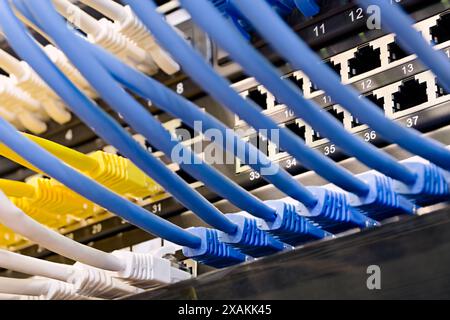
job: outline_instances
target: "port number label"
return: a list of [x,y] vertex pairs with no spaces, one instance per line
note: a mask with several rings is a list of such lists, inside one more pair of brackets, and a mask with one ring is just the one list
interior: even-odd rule
[[368,79],[362,82],[361,83],[362,90],[367,90],[372,88],[373,86],[373,81],[370,79]]
[[448,58],[450,58],[450,49],[447,49],[445,52]]
[[297,161],[294,157],[294,159],[290,159],[286,161],[286,168],[289,169],[294,167],[297,166]]
[[180,95],[184,93],[184,84],[181,82],[177,84],[176,88],[176,92]]
[[326,28],[324,23],[323,23],[320,25],[315,26],[313,30],[316,37],[318,37],[325,34],[326,32]]
[[100,233],[102,230],[102,224],[100,223],[98,224],[96,224],[92,226],[92,231],[90,232],[94,235]]
[[291,118],[295,116],[294,111],[289,109],[286,109],[284,112],[285,117],[287,118]]
[[259,172],[253,171],[251,173],[250,171],[249,178],[250,176],[250,181],[254,181],[259,179],[261,178],[261,174]]
[[377,133],[374,131],[369,131],[371,132],[366,132],[364,135],[364,139],[367,143],[368,142],[375,140],[377,137]]
[[415,116],[408,118],[406,121],[406,126],[410,128],[417,126],[419,118],[419,116]]
[[326,146],[324,149],[324,154],[327,156],[333,154],[337,151],[336,146],[337,145],[331,144],[333,145]]
[[414,65],[411,63],[402,67],[403,74],[406,75],[413,73],[415,70]]
[[360,20],[364,18],[364,10],[361,8],[357,8],[356,10],[352,10],[349,14],[349,18],[350,17],[352,22],[354,22],[358,20]]
[[157,213],[161,213],[162,211],[162,204],[160,201],[159,203],[153,204],[151,208],[152,213],[156,214]]

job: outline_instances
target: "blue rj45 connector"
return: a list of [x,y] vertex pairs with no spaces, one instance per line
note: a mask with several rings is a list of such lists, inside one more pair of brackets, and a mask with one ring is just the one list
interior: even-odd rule
[[260,257],[272,254],[290,248],[290,247],[275,238],[268,233],[258,228],[257,218],[250,216],[246,216],[246,213],[239,213],[235,214],[227,214],[226,217],[239,227],[236,233],[232,235],[219,231],[218,234],[219,240],[231,246],[252,257]]
[[230,246],[219,240],[218,234],[218,230],[201,227],[195,227],[193,228],[188,228],[187,230],[201,239],[201,244],[199,248],[183,247],[183,253],[185,257],[194,259],[200,263],[217,268],[223,268],[244,262],[251,259],[251,258]]
[[380,223],[366,216],[350,205],[349,200],[346,194],[321,187],[310,187],[309,189],[316,197],[319,200],[314,208],[309,209],[302,205],[300,205],[298,213],[319,224],[324,229],[334,234],[336,234],[354,228],[365,228],[379,226]]
[[[236,10],[232,4],[233,0],[209,0],[214,6],[222,12],[223,16],[229,19],[239,30],[246,38],[249,38],[249,32],[252,28],[243,17],[238,10]],[[272,7],[278,13],[283,16],[287,15],[293,11],[294,7],[294,3],[290,0],[256,0],[259,1],[267,1]],[[304,2],[316,1],[314,0],[300,0],[299,3]],[[309,11],[306,7],[311,7],[302,5]]]
[[426,206],[445,201],[450,199],[450,172],[442,169],[433,164],[416,162],[404,162],[404,165],[411,169],[411,170],[417,174],[417,178],[415,184],[411,186],[406,185],[398,181],[395,181],[394,186],[394,190],[398,193],[404,196],[419,206]]
[[395,183],[394,180],[386,176],[376,173],[369,172],[358,176],[361,179],[366,182],[370,188],[368,194],[362,197],[352,193],[347,193],[350,205],[362,213],[375,220],[380,221],[395,216],[405,214],[411,215],[415,213],[416,209],[415,204],[396,192],[394,187]]
[[281,201],[274,201],[266,201],[266,204],[276,209],[277,215],[276,219],[271,222],[260,219],[258,219],[258,227],[263,230],[279,239],[283,242],[295,246],[311,241],[334,236],[332,234],[314,225],[303,216],[299,215],[294,205]]

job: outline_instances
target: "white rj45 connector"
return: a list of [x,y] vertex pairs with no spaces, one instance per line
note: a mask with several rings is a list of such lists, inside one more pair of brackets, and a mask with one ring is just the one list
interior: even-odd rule
[[161,70],[170,75],[174,74],[180,70],[180,66],[174,61],[170,55],[159,46],[149,30],[146,28],[133,12],[129,6],[123,6],[113,1],[107,0],[82,0],[80,1],[100,12],[110,19],[114,21],[114,26],[117,31],[122,34],[135,43],[141,48],[150,53],[150,54],[155,62]]

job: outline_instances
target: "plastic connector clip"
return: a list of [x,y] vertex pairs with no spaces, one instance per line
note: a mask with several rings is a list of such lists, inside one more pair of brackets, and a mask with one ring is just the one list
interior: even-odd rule
[[277,238],[281,241],[290,245],[295,246],[308,242],[334,236],[332,234],[316,226],[304,217],[298,214],[296,206],[286,202],[278,200],[264,202],[275,209],[277,214],[276,219],[272,222],[266,221],[262,219],[258,219],[258,227]]
[[366,182],[370,188],[369,193],[363,197],[359,197],[353,193],[348,193],[349,204],[362,213],[373,219],[380,221],[394,216],[406,214],[410,215],[415,214],[416,208],[415,204],[396,192],[394,186],[394,180],[386,176],[371,172],[359,175],[359,178]]
[[129,195],[133,197],[145,197],[155,195],[163,192],[164,190],[128,159],[112,154],[106,153],[98,150],[89,156],[97,161],[97,165],[95,169],[89,171],[88,173],[90,177],[114,191],[123,195]]
[[417,174],[416,182],[413,186],[409,186],[397,181],[394,182],[394,190],[412,201],[419,206],[426,206],[445,201],[450,199],[450,172],[444,170],[433,164],[416,162],[403,162],[404,165]]
[[173,266],[169,260],[152,254],[144,254],[125,251],[115,251],[112,253],[126,263],[124,270],[118,272],[116,276],[128,283],[141,288],[148,288],[164,284],[169,284],[174,283],[191,278],[191,274]]
[[221,231],[218,231],[218,236],[220,241],[224,242],[246,254],[253,257],[260,257],[268,255],[290,248],[290,247],[275,238],[268,233],[258,228],[258,222],[256,218],[244,216],[245,213],[238,213],[236,214],[227,214],[226,217],[238,226],[237,232],[235,234],[231,235]]
[[322,187],[309,187],[308,189],[315,195],[318,201],[315,207],[311,209],[309,209],[302,205],[300,205],[299,214],[317,223],[324,229],[334,234],[346,231],[355,228],[365,228],[379,226],[380,223],[366,216],[350,205],[347,195],[344,193],[338,192]]
[[203,264],[218,268],[223,268],[241,263],[252,259],[231,246],[220,241],[219,239],[217,230],[201,227],[187,228],[187,230],[201,239],[201,246],[198,248],[183,247],[183,253],[185,257],[193,259]]

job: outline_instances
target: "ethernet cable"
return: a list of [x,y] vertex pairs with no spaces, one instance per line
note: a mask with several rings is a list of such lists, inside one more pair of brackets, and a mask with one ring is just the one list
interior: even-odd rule
[[[333,99],[337,103],[348,110],[363,123],[367,124],[385,138],[398,144],[403,148],[432,162],[446,170],[450,170],[450,151],[437,141],[424,137],[418,132],[412,129],[404,127],[385,117],[382,111],[367,99],[361,99],[358,91],[351,87],[342,85],[339,76],[322,62],[312,49],[301,40],[264,1],[234,1],[233,4],[275,49],[279,54],[287,59],[293,67],[306,73],[315,84],[326,91]],[[267,21],[272,21],[268,25]]]
[[0,267],[9,270],[35,276],[43,277],[64,282],[73,285],[76,293],[82,296],[88,296],[107,299],[112,299],[131,294],[135,294],[141,292],[142,290],[127,284],[98,269],[89,268],[78,263],[71,265],[62,264],[31,257],[5,250],[0,249]]
[[30,95],[34,99],[39,102],[50,117],[58,123],[64,124],[71,120],[71,115],[65,108],[65,107],[57,97],[54,92],[49,89],[27,64],[20,61],[2,49],[0,49],[0,67],[6,71],[17,87]]
[[[97,63],[99,67],[95,68],[93,63],[85,67],[83,72],[83,64],[87,61],[82,57],[78,56],[77,50],[71,49],[72,53],[67,50],[69,35],[61,37],[53,32],[54,29],[44,25],[43,29],[57,42],[59,41],[59,45],[64,48],[67,55],[72,58],[72,62],[76,65],[87,79],[91,79],[91,83],[102,96],[113,105],[116,105],[115,109],[129,122],[136,127],[136,123],[140,125],[140,131],[144,130],[148,124],[149,118],[144,110],[139,108],[135,100],[126,95],[113,97],[112,92],[121,92],[121,90],[111,90],[110,86],[117,85],[114,81],[106,72],[101,70],[103,67]],[[265,254],[268,250],[270,252],[283,250],[285,246],[283,244],[257,228],[255,221],[247,222],[248,219],[235,220],[232,216],[227,216],[225,221],[221,221],[215,217],[210,212],[209,216],[203,213],[203,219],[214,226],[214,219],[221,222],[221,225],[216,222],[216,227],[222,232],[228,235],[230,240],[229,242],[243,250],[248,254]],[[258,243],[249,240],[254,237],[247,237],[247,232],[254,232],[256,237],[263,240]],[[163,145],[157,146],[169,155],[174,147],[168,148]],[[158,127],[155,122],[150,131],[146,131],[148,137]],[[109,86],[107,91],[98,86],[99,81]],[[247,206],[246,208],[255,215],[260,215],[261,213]],[[153,140],[164,135],[165,130],[160,130]],[[275,216],[275,210],[268,207],[271,217]],[[125,106],[135,103],[136,108],[126,108]],[[74,40],[79,40],[81,45],[85,43],[73,36]],[[293,181],[292,177],[289,175],[289,181]],[[227,189],[224,194],[233,190]],[[231,232],[229,226],[233,227]],[[141,110],[140,115],[137,110]],[[309,196],[313,197],[312,192]],[[45,23],[40,24],[42,27]],[[272,218],[271,221],[277,220]],[[102,72],[104,73],[102,78]]]
[[[327,233],[315,227],[300,217],[293,211],[284,210],[284,207],[278,209],[279,213],[277,216],[278,220],[275,220],[273,224],[276,225],[277,232],[288,232],[301,234],[304,238],[306,234],[313,238],[323,238]],[[241,241],[247,241],[251,238],[246,237],[250,230],[256,238],[263,240],[259,244],[262,250],[266,250],[272,247],[279,251],[282,247],[282,244],[276,241],[268,235],[263,232],[256,227],[252,220],[250,224],[245,220],[235,233],[225,232],[230,237],[229,241],[233,241],[232,245],[242,245]],[[215,230],[207,230],[203,228],[190,231],[201,237],[210,239],[206,247],[202,245],[198,252],[208,249],[209,242],[213,243],[219,241]],[[355,212],[346,216],[358,225],[366,226],[368,222],[374,223]],[[232,255],[241,261],[244,258],[236,256],[228,247],[222,251],[206,252],[200,254],[208,258],[213,253],[220,254],[224,253],[232,259]],[[186,247],[188,256],[196,255],[190,248]],[[198,253],[195,257],[199,260],[205,262]],[[237,226],[231,216],[229,222]],[[290,230],[290,222],[295,225],[294,229]],[[350,209],[346,207],[341,207],[341,210],[349,211]],[[257,243],[252,243],[249,247],[257,247]],[[210,262],[217,264],[217,259]],[[281,223],[275,223],[281,219]],[[355,220],[353,216],[358,216]],[[223,266],[221,261],[219,266]],[[284,223],[283,219],[288,221]],[[328,195],[322,195],[327,197]],[[242,222],[242,219],[238,221]]]
[[[208,221],[212,224],[233,233],[236,228],[215,207],[200,196],[182,179],[167,168],[164,164],[149,153],[137,142],[116,122],[108,116],[71,84],[63,74],[59,72],[34,43],[9,9],[6,13],[3,20],[12,22],[2,24],[3,30],[12,46],[21,54],[25,56],[28,61],[36,70],[40,71],[42,77],[72,106],[80,118],[96,129],[97,133],[113,145],[118,146],[120,151],[129,158],[148,174],[167,191],[182,202],[186,207],[202,217],[209,217]],[[109,83],[99,84],[103,86],[103,90],[114,91]],[[193,242],[192,238],[188,242],[195,247],[199,244],[197,237]],[[24,150],[17,151],[17,149],[7,145],[19,154]],[[67,180],[54,177],[59,181]],[[71,187],[71,188],[82,194],[86,191],[81,192]],[[15,41],[19,38],[27,41]],[[118,93],[122,93],[122,89],[118,89]],[[88,68],[92,68],[89,63]],[[181,240],[186,237],[181,236]]]
[[[140,254],[122,251],[115,251],[110,254],[79,243],[56,232],[40,224],[28,216],[11,202],[4,193],[0,191],[0,222],[14,231],[24,236],[28,239],[54,252],[78,262],[72,271],[66,278],[67,269],[63,270],[61,266],[51,266],[51,270],[43,271],[50,265],[41,263],[35,265],[35,271],[59,279],[63,278],[75,286],[80,293],[87,295],[107,297],[121,295],[137,291],[136,288],[131,287],[114,278],[118,278],[130,283],[137,282],[141,284],[170,283],[178,279],[188,279],[190,275],[172,267],[170,261],[148,254]],[[29,264],[25,263],[20,268],[29,270]],[[221,250],[230,249],[225,247]],[[107,272],[112,270],[112,274]]]
[[[118,145],[123,154],[127,155],[146,171],[157,177],[156,181],[184,204],[188,208],[193,208],[198,215],[204,216],[211,213],[216,216],[218,226],[228,225],[231,232],[235,231],[236,226],[223,216],[217,214],[217,210],[208,202],[196,194],[180,177],[167,173],[167,168],[163,163],[154,158],[133,139],[113,120],[100,110],[88,99],[79,92],[53,65],[29,37],[25,29],[14,15],[8,2],[1,0],[0,4],[1,26],[11,45],[27,59],[35,67],[61,96],[69,100],[73,106],[77,108],[79,117],[85,120],[89,125],[92,121],[100,136],[108,138],[112,145]],[[12,127],[0,119],[0,130],[3,143],[30,162],[86,198],[92,200],[112,212],[119,213],[121,217],[147,231],[192,250],[197,257],[209,257],[213,262],[219,260],[225,263],[238,263],[246,260],[247,256],[219,241],[216,230],[211,230],[198,236],[189,231],[185,231],[133,204],[109,192],[83,175],[63,165],[59,161],[30,142],[14,131]],[[98,127],[99,116],[102,121]],[[54,9],[50,7],[50,13]]]
[[103,14],[107,17],[114,21],[114,24],[118,31],[134,41],[141,48],[149,52],[157,65],[167,74],[172,75],[179,71],[180,69],[179,65],[171,58],[169,54],[160,47],[150,32],[146,29],[129,8],[111,0],[80,0],[85,4],[93,8]]
[[0,187],[16,206],[38,221],[52,228],[58,229],[67,225],[74,220],[79,220],[94,216],[94,207],[93,203],[85,199],[64,186],[53,180],[39,177],[34,177],[26,183],[4,179],[0,179]]
[[[173,55],[181,64],[186,72],[220,102],[238,115],[248,123],[259,129],[263,128],[278,129],[277,124],[260,113],[258,108],[242,99],[239,95],[230,88],[228,83],[214,72],[193,49],[169,29],[153,10],[155,8],[147,3],[128,1],[132,8],[135,8],[136,12],[147,12],[141,17],[159,40]],[[384,178],[376,177],[367,177],[369,183],[360,180],[338,166],[328,158],[307,147],[296,137],[291,132],[281,129],[280,134],[280,147],[294,155],[306,165],[331,181],[347,190],[356,194],[353,198],[358,198],[354,203],[368,211],[369,207],[374,207],[373,194],[379,190],[380,181]],[[414,209],[412,204],[398,196],[391,190],[386,191],[393,195],[392,199],[401,199],[401,202],[386,203],[376,203],[377,208],[384,206],[388,208],[389,214],[393,214],[392,206],[404,213],[412,213]],[[134,81],[136,86],[145,81],[136,75],[132,77],[130,72],[129,82]],[[402,168],[397,162],[391,161],[395,169]],[[361,142],[363,150],[373,150],[365,145]],[[391,184],[390,179],[386,178],[387,182]],[[102,57],[101,61],[109,61]],[[388,157],[381,157],[382,161]],[[131,79],[140,79],[135,81]]]
[[[345,197],[329,190],[321,190],[312,189],[314,190],[303,189],[308,192],[308,196],[314,200],[313,206],[309,206],[310,211],[317,215],[324,214],[324,215],[331,214],[331,210],[325,204],[332,198],[334,198],[333,203],[337,206],[336,210],[344,214],[335,219],[341,221],[344,228],[353,227],[364,227],[377,225],[377,223],[354,210],[349,206],[345,204]],[[281,225],[285,224],[282,219],[286,219],[290,221],[299,221],[298,224],[301,228],[297,230],[293,233],[297,236],[299,232],[303,233],[305,222],[303,218],[297,215],[297,213],[293,210],[289,211],[284,204],[283,204],[276,209],[281,212],[276,216],[280,223],[276,223],[277,219],[273,223],[269,223],[270,226],[268,231],[275,233],[278,237],[281,232],[283,237],[292,238],[293,230],[287,230],[283,227],[284,230],[280,230]],[[236,218],[233,215],[228,217],[237,225],[243,226],[237,231],[238,237],[234,237],[234,235],[221,229],[222,232],[226,233],[227,242],[239,247],[242,243],[237,242],[236,238],[240,241],[245,240],[239,231],[244,228],[248,228],[258,233],[262,233],[256,227],[254,221],[247,223],[247,220],[240,217]],[[289,178],[288,182],[295,182],[296,189],[300,190],[294,179],[284,171],[279,171],[277,174],[268,176],[272,179],[272,183],[280,187],[274,182],[274,178],[279,179],[280,177],[280,173],[286,174]],[[69,37],[69,35],[62,36],[57,34],[52,37],[54,38],[59,36],[60,45],[62,46]],[[55,34],[55,30],[56,24],[52,28],[46,27],[42,27],[46,32]],[[48,19],[44,19],[40,25],[41,27],[46,24],[57,18],[54,17]],[[34,13],[38,14],[39,10],[36,11],[36,7],[33,6],[31,2],[29,2],[30,8],[32,8]],[[83,59],[78,58],[79,62],[75,64],[80,68],[82,68]],[[85,66],[86,72],[93,72],[92,65],[89,68]],[[116,98],[115,100],[110,99],[114,103],[120,102],[120,98]],[[94,73],[98,80],[98,75],[102,73],[98,71]],[[39,15],[43,16],[50,11],[42,12]],[[95,86],[100,81],[94,81],[91,83]],[[66,50],[66,53],[69,57],[71,53]],[[127,100],[122,100],[125,106]],[[305,202],[304,198],[300,198],[304,204]],[[87,74],[83,75],[88,78]],[[288,192],[293,193],[290,189]],[[205,235],[202,231],[200,234]],[[66,47],[70,44],[66,43]],[[77,50],[70,49],[75,52]],[[98,87],[96,91],[100,91]],[[306,229],[310,229],[309,225]],[[285,236],[289,233],[289,237]],[[110,92],[106,92],[107,95]],[[343,228],[341,226],[337,228]],[[255,247],[254,243],[252,246]]]
[[[101,151],[97,151],[89,155],[84,154],[72,149],[45,139],[29,134],[23,134],[28,138],[36,143],[72,167],[82,172],[101,184],[122,195],[138,198],[143,198],[156,195],[162,193],[164,190],[140,170],[129,160],[120,156]],[[40,170],[14,152],[3,144],[0,143],[0,154],[8,158],[37,173],[42,173]]]
[[0,277],[0,292],[7,294],[30,296],[39,296],[46,300],[86,300],[90,298],[81,296],[75,293],[75,291],[72,285],[63,282],[52,280],[28,278],[30,279],[20,279]]
[[144,72],[151,74],[155,74],[158,69],[151,55],[145,50],[139,47],[131,40],[117,31],[113,23],[109,20],[104,18],[98,21],[80,8],[72,3],[68,0],[52,0],[59,13],[81,30],[86,33],[88,38],[91,42],[101,46],[117,55],[125,61],[134,65]]
[[394,32],[399,43],[404,49],[412,54],[416,54],[421,61],[428,67],[431,69],[447,92],[450,92],[450,66],[449,57],[442,52],[435,50],[423,37],[420,32],[417,31],[412,27],[415,23],[402,9],[398,4],[385,0],[357,0],[365,7],[375,5],[380,9],[382,25],[386,26],[390,31]]

